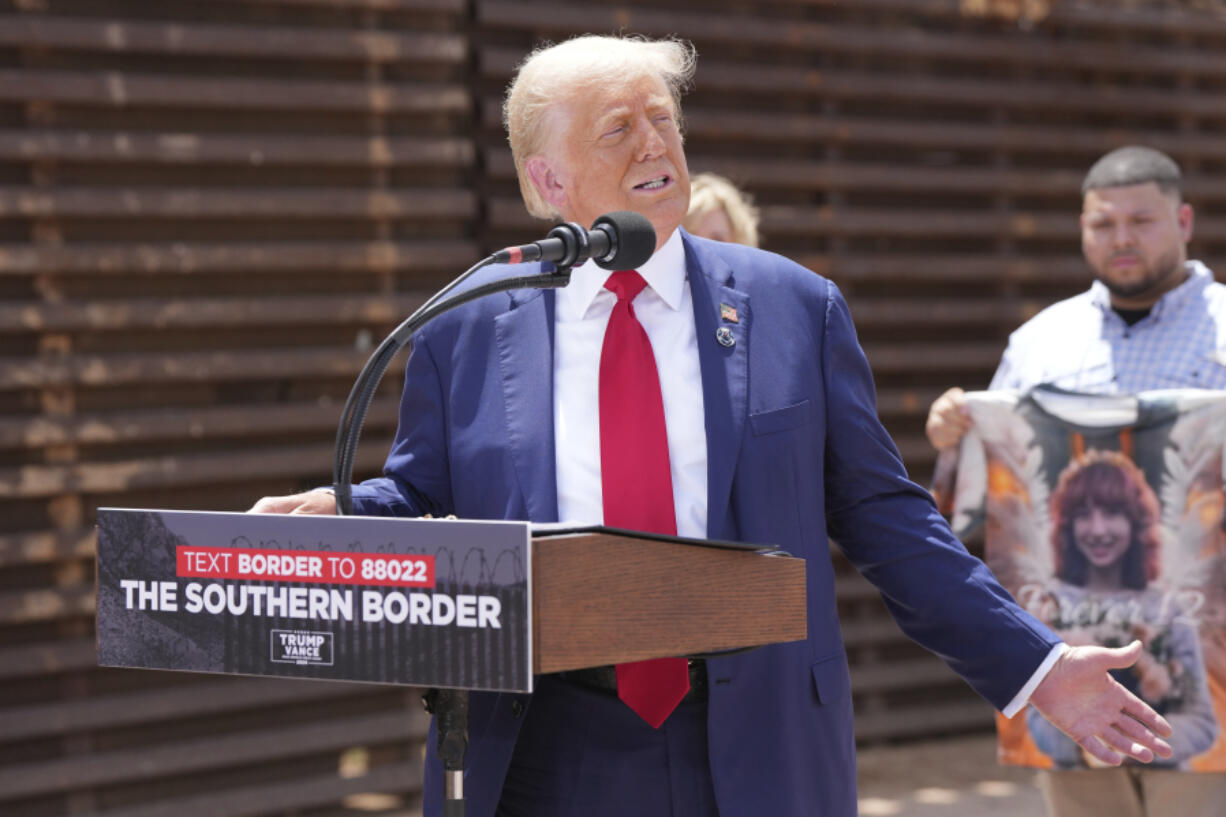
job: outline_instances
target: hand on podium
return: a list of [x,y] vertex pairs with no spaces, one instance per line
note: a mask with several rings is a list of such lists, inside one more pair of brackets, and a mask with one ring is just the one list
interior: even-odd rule
[[252,513],[336,515],[336,499],[330,489],[316,489],[311,491],[285,496],[265,497],[256,502],[247,512]]

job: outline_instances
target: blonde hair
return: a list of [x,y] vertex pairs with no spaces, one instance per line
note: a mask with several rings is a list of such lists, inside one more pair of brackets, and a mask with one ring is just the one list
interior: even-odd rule
[[696,56],[693,46],[681,40],[649,40],[645,38],[585,35],[554,45],[542,46],[530,54],[519,67],[508,89],[503,108],[503,116],[523,198],[530,214],[542,218],[555,218],[559,215],[541,196],[530,180],[524,166],[527,159],[543,150],[548,137],[547,114],[552,106],[564,103],[577,91],[595,86],[625,87],[647,76],[659,78],[669,90],[680,126],[680,98],[693,76]]
[[691,196],[689,208],[684,223],[690,226],[711,212],[723,209],[733,230],[732,241],[757,248],[759,242],[758,226],[760,218],[758,208],[754,206],[752,197],[738,189],[731,181],[717,174],[707,172],[694,175],[691,179]]

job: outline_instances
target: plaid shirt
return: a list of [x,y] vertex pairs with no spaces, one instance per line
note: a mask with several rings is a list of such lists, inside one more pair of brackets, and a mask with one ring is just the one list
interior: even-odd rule
[[1198,261],[1188,261],[1188,279],[1160,299],[1145,318],[1129,327],[1111,308],[1108,289],[1096,280],[1088,291],[1048,307],[1011,334],[1006,351],[989,388],[1027,390],[1039,384],[1048,384],[1072,391],[1101,394],[1133,394],[1144,390],[1178,388],[1226,389],[1226,285],[1215,282],[1211,271]]

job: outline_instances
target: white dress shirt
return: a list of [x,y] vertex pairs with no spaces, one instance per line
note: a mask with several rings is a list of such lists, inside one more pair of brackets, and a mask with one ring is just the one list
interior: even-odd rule
[[[678,230],[638,271],[648,284],[633,301],[634,312],[650,340],[660,377],[668,442],[671,478],[678,535],[697,538],[707,537],[707,459],[704,406],[691,291],[686,275],[685,250]],[[611,272],[589,261],[573,269],[571,283],[556,294],[553,374],[556,469],[559,520],[584,524],[603,524],[599,410],[599,366],[606,327],[617,297],[603,286]]]

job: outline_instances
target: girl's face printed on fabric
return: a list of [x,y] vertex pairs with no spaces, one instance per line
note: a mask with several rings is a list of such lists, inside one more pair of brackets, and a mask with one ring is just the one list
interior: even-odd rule
[[1072,528],[1074,544],[1093,568],[1101,570],[1116,564],[1129,549],[1132,539],[1132,526],[1129,517],[1120,511],[1094,504],[1088,504],[1077,511],[1074,516]]

